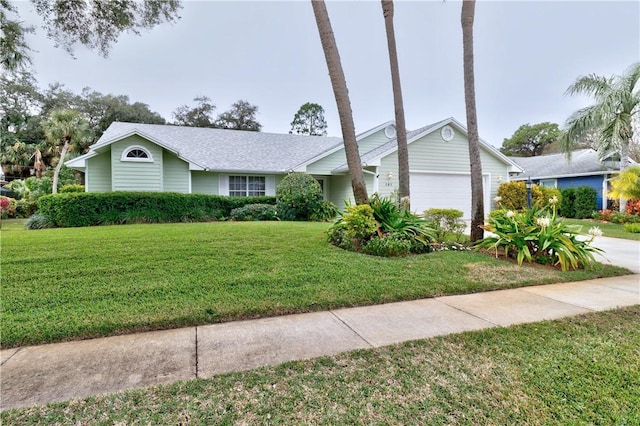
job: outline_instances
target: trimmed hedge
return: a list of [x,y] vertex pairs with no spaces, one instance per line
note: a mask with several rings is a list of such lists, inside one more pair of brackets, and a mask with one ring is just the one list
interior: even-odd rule
[[47,216],[57,227],[75,227],[133,223],[156,223],[209,221],[222,220],[230,216],[231,210],[250,204],[275,204],[275,197],[270,196],[256,197],[233,197],[199,194],[187,194],[163,192],[108,192],[106,193],[65,193],[42,196],[38,202],[38,213]]
[[[498,189],[497,194],[501,199],[498,206],[510,210],[522,211],[527,209],[527,193],[524,181],[513,181],[501,184]],[[546,206],[551,198],[556,197],[561,201],[561,193],[559,189],[544,187],[534,184],[532,188],[532,204],[536,204],[540,206]]]
[[597,211],[597,193],[595,189],[585,186],[575,188],[575,198],[574,202],[575,216],[578,219],[591,218],[594,212]]

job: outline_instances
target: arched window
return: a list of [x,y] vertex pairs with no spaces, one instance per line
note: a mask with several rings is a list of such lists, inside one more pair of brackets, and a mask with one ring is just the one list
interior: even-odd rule
[[150,162],[154,162],[151,153],[145,148],[141,146],[131,146],[124,150],[121,157],[121,161],[127,161]]

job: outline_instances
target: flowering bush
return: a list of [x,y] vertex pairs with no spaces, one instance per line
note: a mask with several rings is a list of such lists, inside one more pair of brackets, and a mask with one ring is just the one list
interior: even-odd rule
[[604,209],[606,210],[599,210],[592,215],[593,219],[598,220],[609,222],[614,212],[615,211],[608,209]]
[[640,216],[640,200],[636,199],[632,200],[628,200],[626,206],[626,213],[630,215],[633,215]]
[[586,241],[578,239],[579,228],[573,227],[564,223],[557,215],[557,199],[552,198],[547,206],[542,208],[535,206],[522,212],[504,209],[500,212],[496,212],[490,215],[488,222],[483,228],[493,234],[479,241],[474,247],[495,250],[496,258],[501,249],[506,256],[515,258],[520,266],[524,261],[545,264],[559,265],[563,271],[581,267],[590,268],[595,265],[594,253],[602,251],[590,245],[596,235],[601,234],[596,226],[590,230],[591,238]]
[[0,217],[3,219],[14,217],[16,206],[17,204],[15,199],[3,196],[0,196]]

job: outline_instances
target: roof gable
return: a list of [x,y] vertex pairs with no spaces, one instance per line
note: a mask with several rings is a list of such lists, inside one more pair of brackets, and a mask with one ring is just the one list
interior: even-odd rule
[[80,167],[83,160],[97,154],[102,148],[131,135],[136,134],[154,143],[175,154],[180,158],[190,163],[191,169],[229,171],[285,173],[294,170],[296,166],[313,157],[323,155],[342,145],[341,138],[268,133],[165,125],[114,122],[91,148],[89,154],[67,162],[72,166]]
[[[450,125],[460,131],[466,136],[468,136],[467,129],[453,117],[448,118],[412,131],[407,131],[407,144],[410,144],[433,132],[438,130],[447,125]],[[361,156],[363,167],[378,165],[381,159],[397,151],[397,137],[384,144],[368,152]],[[518,172],[522,171],[519,165],[501,153],[493,146],[480,139],[480,145],[487,150],[490,154],[511,167],[513,172]],[[333,170],[335,173],[348,171],[347,164],[344,164]]]

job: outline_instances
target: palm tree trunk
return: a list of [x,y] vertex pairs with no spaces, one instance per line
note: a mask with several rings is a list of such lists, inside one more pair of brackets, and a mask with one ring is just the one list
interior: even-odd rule
[[461,22],[463,33],[463,53],[465,100],[470,163],[472,199],[472,211],[470,241],[474,242],[483,238],[483,229],[479,227],[484,224],[484,207],[482,173],[482,168],[480,156],[475,96],[474,69],[473,36],[473,27],[475,8],[475,0],[464,0],[462,5]]
[[341,124],[343,139],[353,192],[356,204],[368,204],[368,196],[358,148],[349,96],[343,69],[325,3],[323,0],[311,0],[312,5],[328,69]]
[[381,0],[385,24],[388,46],[393,91],[398,153],[399,191],[400,198],[408,210],[410,207],[410,181],[407,139],[402,92],[400,78],[393,20],[394,14],[394,6],[392,0]]
[[65,139],[65,142],[61,151],[59,160],[54,172],[52,186],[52,194],[56,194],[57,190],[59,174],[64,161],[66,155],[70,145],[69,139]]

